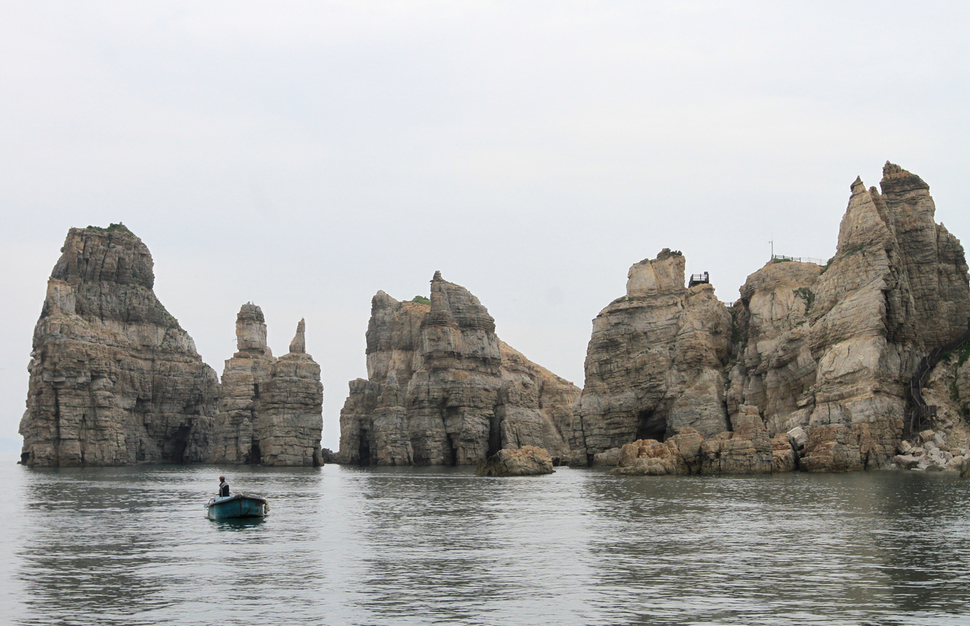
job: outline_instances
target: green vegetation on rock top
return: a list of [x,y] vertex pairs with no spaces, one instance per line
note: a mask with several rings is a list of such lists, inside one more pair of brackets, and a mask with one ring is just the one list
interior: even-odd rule
[[120,223],[111,223],[107,228],[90,225],[87,226],[85,230],[108,233],[117,232],[123,232],[131,234],[131,232],[123,223],[119,222]]

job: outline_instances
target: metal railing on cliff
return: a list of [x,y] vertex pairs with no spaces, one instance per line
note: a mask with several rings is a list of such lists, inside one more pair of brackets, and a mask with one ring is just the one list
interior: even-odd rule
[[937,415],[938,407],[934,405],[928,405],[922,395],[922,390],[926,383],[932,370],[939,362],[943,355],[970,343],[970,320],[968,320],[968,330],[960,337],[946,344],[935,349],[921,359],[919,365],[910,382],[910,395],[913,405],[909,413],[908,434],[912,435],[920,430],[924,421]]
[[778,255],[772,254],[772,261],[790,261],[806,263],[811,263],[824,266],[828,263],[826,260],[810,257],[794,257],[782,255]]

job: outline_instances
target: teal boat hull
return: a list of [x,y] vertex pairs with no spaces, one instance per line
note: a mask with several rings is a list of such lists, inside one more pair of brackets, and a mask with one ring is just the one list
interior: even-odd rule
[[243,518],[262,518],[268,513],[268,503],[264,498],[239,494],[228,497],[215,497],[206,504],[207,517],[212,520]]

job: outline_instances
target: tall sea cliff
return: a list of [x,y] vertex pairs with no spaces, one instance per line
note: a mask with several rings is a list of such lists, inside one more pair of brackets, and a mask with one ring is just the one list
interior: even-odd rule
[[[341,416],[341,461],[386,464],[473,464],[503,448],[546,447],[558,461],[575,465],[617,465],[618,473],[759,473],[795,470],[838,471],[893,466],[910,447],[941,452],[923,467],[959,468],[970,452],[965,418],[970,398],[970,370],[957,356],[941,361],[928,381],[914,381],[924,357],[943,348],[959,349],[970,331],[970,291],[964,250],[957,238],[935,221],[935,206],[924,180],[887,161],[879,190],[855,180],[840,228],[836,255],[824,264],[776,257],[746,280],[739,300],[730,305],[720,302],[707,275],[687,282],[685,256],[669,248],[630,267],[626,291],[596,316],[586,356],[584,388],[578,396],[559,382],[553,403],[541,396],[551,385],[530,380],[539,393],[520,394],[520,387],[503,385],[506,359],[497,347],[492,318],[468,291],[434,277],[430,306],[398,302],[381,292],[374,298],[367,340],[369,380],[355,380]],[[547,420],[534,419],[530,438],[508,436],[523,430],[516,415],[552,413]],[[934,405],[921,398],[924,385]]]
[[[272,465],[312,465],[321,463],[322,391],[319,366],[304,352],[302,321],[289,355],[274,360],[265,346],[265,324],[262,328],[262,342],[252,340],[249,326],[236,322],[240,353],[228,362],[221,386],[214,370],[202,361],[190,336],[154,296],[153,260],[145,244],[121,223],[105,227],[71,228],[48,283],[47,294],[33,335],[27,408],[19,427],[24,440],[21,462],[31,466],[104,466],[170,462],[259,462]],[[248,378],[241,365],[254,351],[263,357]],[[263,318],[258,306],[244,305],[239,317]]]
[[[895,164],[886,163],[879,189],[853,181],[832,260],[817,263],[778,257],[748,277],[733,305],[720,301],[709,274],[687,277],[685,255],[670,248],[630,266],[625,292],[593,319],[582,390],[534,362],[500,340],[488,309],[469,290],[434,273],[428,298],[399,301],[380,290],[373,298],[366,338],[367,378],[354,380],[340,414],[340,449],[331,459],[343,463],[389,465],[476,465],[504,450],[543,449],[554,463],[613,466],[619,474],[760,473],[800,470],[840,471],[890,467],[960,470],[970,456],[970,283],[963,245],[935,219],[935,205],[925,181]],[[155,297],[152,257],[142,241],[121,224],[70,230],[53,272],[34,333],[27,407],[20,429],[24,439],[22,462],[36,467],[196,462],[280,465],[319,465],[326,459],[321,448],[323,390],[319,366],[306,351],[305,324],[301,319],[287,354],[276,359],[267,345],[263,310],[249,302],[240,308],[236,322],[237,352],[226,361],[221,382],[200,357],[190,336]]]

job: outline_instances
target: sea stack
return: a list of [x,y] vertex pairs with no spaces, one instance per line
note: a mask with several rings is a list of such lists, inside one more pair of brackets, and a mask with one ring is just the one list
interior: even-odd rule
[[323,387],[320,381],[320,367],[305,351],[305,323],[301,319],[288,354],[278,359],[274,358],[267,344],[267,329],[263,313],[259,306],[247,302],[240,308],[236,323],[237,351],[225,364],[222,382],[222,400],[214,431],[211,459],[217,463],[277,465],[284,466],[322,466],[321,449]]
[[534,446],[546,450],[552,457],[561,458],[568,448],[562,434],[580,389],[535,364],[497,338],[494,321],[480,301],[465,288],[444,280],[437,271],[431,282],[431,297],[401,303],[382,291],[374,296],[366,338],[368,379],[351,381],[349,396],[341,412],[340,462],[386,465],[474,465],[502,449]]
[[[574,461],[620,458],[621,473],[751,472],[801,470],[841,471],[890,466],[912,426],[912,380],[924,355],[966,339],[970,314],[970,285],[963,247],[935,218],[935,205],[923,180],[891,163],[885,164],[880,191],[855,180],[840,230],[836,255],[825,265],[775,258],[747,279],[738,301],[728,309],[715,300],[708,284],[683,288],[683,265],[677,253],[667,252],[631,268],[627,295],[608,306],[595,320],[586,363],[586,384],[570,435]],[[942,421],[956,424],[967,405],[967,369],[955,361],[930,387]],[[939,391],[946,379],[952,391],[949,395]],[[917,438],[934,438],[933,430]],[[942,440],[927,445],[939,450]]]
[[653,259],[645,259],[629,269],[626,295],[615,300],[595,317],[585,365],[586,381],[570,433],[571,464],[597,463],[596,455],[615,450],[604,463],[611,463],[622,445],[641,439],[664,440],[688,428],[707,437],[730,429],[725,402],[724,369],[731,355],[731,313],[715,296],[713,286],[705,282],[686,288],[685,258],[680,252],[664,249]]
[[46,299],[34,331],[27,408],[19,429],[24,438],[22,463],[32,466],[120,465],[142,463],[206,461],[209,435],[218,404],[218,384],[215,372],[202,362],[193,341],[152,293],[154,281],[152,256],[141,240],[120,223],[104,228],[71,228],[48,283]]
[[267,328],[260,308],[250,303],[242,306],[236,321],[237,353],[228,361],[221,386],[214,371],[203,363],[191,338],[153,295],[153,259],[143,242],[120,223],[104,228],[71,229],[50,279],[43,309],[34,331],[27,409],[19,427],[24,439],[22,463],[32,466],[100,466],[158,463],[207,462],[301,466],[322,464],[320,444],[322,431],[322,390],[319,367],[305,351],[305,323],[301,320],[288,354],[275,360],[267,345]]

